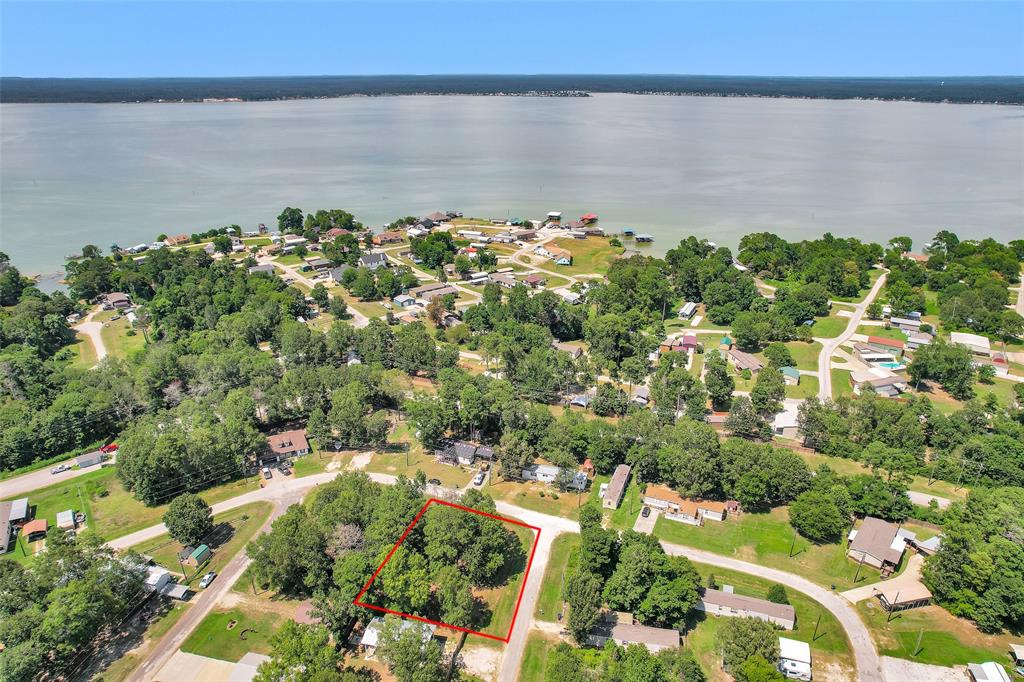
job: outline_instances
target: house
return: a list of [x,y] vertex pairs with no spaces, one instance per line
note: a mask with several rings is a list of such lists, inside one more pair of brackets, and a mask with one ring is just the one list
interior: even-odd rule
[[973,682],[1011,682],[1009,676],[1001,665],[992,661],[979,664],[971,663],[967,664],[967,678]]
[[906,343],[906,348],[910,350],[915,350],[921,346],[928,345],[932,342],[933,338],[929,333],[920,333],[910,334]]
[[866,371],[855,371],[851,373],[851,381],[855,395],[860,393],[866,386],[875,393],[884,397],[895,397],[908,390],[909,387],[905,378],[887,371],[880,368],[876,368]]
[[891,317],[889,321],[890,326],[894,326],[907,333],[919,333],[921,324],[922,324],[920,319],[911,317]]
[[105,310],[122,310],[131,307],[132,304],[129,295],[122,292],[113,292],[104,295],[102,298],[102,308]]
[[572,253],[566,249],[552,246],[548,250],[551,255],[550,257],[556,265],[563,265],[567,266],[572,265],[573,259]]
[[267,441],[270,452],[262,457],[262,461],[281,461],[296,456],[308,454],[311,450],[307,438],[306,432],[303,428],[274,434],[267,437]]
[[74,511],[70,509],[56,513],[56,523],[57,527],[63,530],[71,530],[75,529],[76,525]]
[[689,319],[693,317],[696,312],[698,308],[697,304],[693,302],[686,302],[680,309],[678,313],[679,319]]
[[881,583],[882,587],[878,589],[876,594],[883,609],[888,612],[899,611],[926,606],[931,602],[932,594],[922,583],[916,581],[893,587],[887,587],[885,583]]
[[393,304],[401,308],[405,308],[414,305],[415,299],[411,296],[404,294],[400,294],[392,299]]
[[166,246],[179,246],[190,242],[191,240],[190,236],[185,234],[181,234],[165,238],[163,241]]
[[860,561],[883,571],[883,574],[894,571],[899,565],[906,547],[906,539],[899,534],[899,526],[874,517],[866,517],[859,528],[850,531],[847,556],[856,561]]
[[[374,617],[366,627],[359,642],[366,656],[373,656],[386,620],[382,617]],[[411,630],[419,631],[424,647],[429,643],[435,633],[435,625],[413,620],[400,619],[397,624],[400,632]]]
[[11,521],[11,512],[14,502],[0,502],[0,556],[8,551],[14,527]]
[[439,223],[447,221],[449,217],[447,213],[436,211],[425,216],[424,215],[424,220],[429,220],[435,223]]
[[645,505],[661,510],[666,519],[694,525],[703,525],[703,520],[707,518],[720,521],[724,519],[727,513],[727,507],[726,503],[704,500],[693,500],[681,497],[676,491],[663,485],[651,484],[645,489],[643,501]]
[[874,336],[867,337],[867,345],[876,350],[892,353],[898,357],[902,354],[904,347],[904,342],[896,339]]
[[505,288],[512,289],[519,283],[511,274],[491,274],[489,278],[500,286]]
[[650,243],[654,241],[654,237],[647,233],[640,233],[635,235],[635,241],[638,243]]
[[797,438],[799,427],[798,419],[799,405],[798,401],[785,401],[783,404],[783,410],[774,416],[772,426],[774,434],[786,438]]
[[361,255],[358,262],[360,267],[365,267],[371,270],[376,270],[381,267],[388,267],[388,262],[386,256],[381,253],[370,253]]
[[99,464],[106,458],[105,454],[100,450],[95,450],[79,456],[75,458],[76,464],[80,469]]
[[573,360],[577,359],[583,354],[583,350],[578,346],[556,341],[551,344],[556,350],[568,353]]
[[418,238],[423,237],[429,234],[430,230],[425,227],[409,227],[406,232],[409,238]]
[[281,244],[273,243],[262,246],[259,251],[259,254],[263,256],[273,256],[277,254],[282,252]]
[[485,272],[474,272],[469,275],[468,279],[470,284],[477,285],[485,285],[489,278],[489,273]]
[[795,625],[795,611],[792,605],[786,604],[777,604],[767,600],[715,589],[704,588],[695,608],[708,614],[729,617],[753,617],[773,623],[785,629],[792,629]]
[[602,507],[608,509],[617,509],[621,502],[628,482],[631,471],[631,467],[624,464],[619,464],[614,471],[609,483],[601,496],[602,500]]
[[332,269],[332,262],[326,258],[320,257],[315,257],[306,260],[306,263],[317,272],[323,272]]
[[462,319],[458,314],[452,313],[446,313],[439,324],[446,329],[454,327],[462,323]]
[[461,229],[456,232],[459,237],[473,241],[474,240],[484,240],[487,238],[484,232],[477,230]]
[[418,297],[428,303],[434,299],[434,298],[441,297],[451,294],[457,296],[459,292],[455,287],[449,285],[445,285],[438,288],[433,288],[425,292],[421,293]]
[[602,647],[610,640],[621,646],[626,646],[630,644],[639,644],[644,646],[652,653],[656,653],[661,650],[678,648],[680,644],[680,634],[678,630],[646,626],[634,623],[632,614],[609,612],[593,628],[588,638],[588,644],[597,647]]
[[590,404],[592,401],[594,396],[589,393],[581,393],[573,396],[569,402],[570,407],[579,407],[584,409],[588,409]]
[[348,270],[353,269],[348,264],[343,264],[333,268],[328,271],[328,276],[335,284],[339,284],[343,281],[344,273]]
[[191,550],[186,558],[183,559],[183,563],[192,567],[197,567],[202,565],[208,561],[212,556],[212,552],[208,546],[204,544],[200,544],[199,546]]
[[747,370],[754,374],[758,373],[763,368],[763,363],[756,357],[748,353],[739,350],[735,348],[731,348],[728,352],[728,358],[738,373]]
[[858,343],[854,343],[854,353],[863,362],[869,364],[876,364],[893,362],[897,361],[896,357],[888,351],[880,351],[866,344]]
[[812,681],[812,667],[810,647],[808,643],[783,637],[779,637],[780,656],[777,668],[786,678],[800,680],[807,682]]
[[150,565],[146,567],[147,573],[144,582],[144,589],[153,592],[160,592],[170,581],[171,575],[167,570],[159,566]]
[[290,234],[286,234],[278,238],[285,247],[294,247],[308,243],[308,240],[304,237],[300,235]]
[[988,338],[975,334],[960,332],[951,332],[949,342],[966,346],[970,349],[972,353],[985,356],[991,355],[991,345]]
[[550,221],[557,221],[555,222],[561,221],[562,216],[562,212],[558,211],[552,211],[548,212],[546,218]]
[[531,288],[537,288],[545,286],[547,281],[545,277],[537,273],[531,273],[524,278],[523,282]]
[[271,264],[268,263],[264,264],[260,264],[255,266],[249,267],[247,271],[250,275],[259,273],[263,273],[273,275],[275,271],[275,267]]
[[942,537],[941,535],[937,535],[925,540],[917,540],[916,537],[910,542],[919,553],[928,556],[935,554],[941,546]]
[[333,240],[338,237],[350,233],[350,231],[342,228],[338,228],[334,227],[336,228],[331,228],[326,231],[323,236],[329,241]]
[[[596,471],[591,458],[587,457],[584,461],[580,467],[580,471],[584,473],[589,477],[593,477],[595,475]],[[604,491],[608,484],[602,484],[601,492],[602,496]]]
[[385,231],[372,237],[372,243],[378,246],[386,244],[399,243],[405,241],[406,236],[400,231]]
[[423,285],[409,289],[408,294],[416,298],[422,297],[423,294],[434,290],[449,287],[444,283],[437,282]]
[[522,229],[520,230],[513,230],[511,233],[514,238],[519,241],[531,241],[537,237],[537,231],[533,229]]
[[465,441],[446,442],[445,448],[435,450],[435,455],[444,463],[466,466],[472,466],[478,458],[488,461],[493,460],[493,450],[488,447]]
[[646,407],[650,401],[650,394],[648,386],[637,386],[631,399],[632,402],[642,407]]
[[794,386],[799,385],[801,378],[801,373],[794,367],[786,366],[779,369],[779,370],[783,377],[785,384]]
[[588,482],[586,474],[580,471],[574,472],[551,465],[533,464],[523,469],[521,475],[522,480],[535,481],[550,484],[557,483],[560,479],[565,481],[565,488],[580,491],[585,490]]
[[562,297],[566,302],[572,305],[577,305],[582,303],[582,296],[578,293],[565,289],[558,289],[554,292]]

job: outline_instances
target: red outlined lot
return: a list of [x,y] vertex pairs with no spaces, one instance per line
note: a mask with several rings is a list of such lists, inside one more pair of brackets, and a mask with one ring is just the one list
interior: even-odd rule
[[[503,642],[509,642],[518,614],[536,550],[541,529],[517,520],[491,514],[460,505],[434,498],[430,498],[424,505],[355,598],[354,604],[384,613],[388,613],[455,630]],[[379,574],[398,548],[406,539],[412,530],[432,504],[436,504],[451,507],[529,529],[535,532],[533,545],[530,551],[509,629],[504,637],[428,619],[419,616],[390,609],[361,601]]]

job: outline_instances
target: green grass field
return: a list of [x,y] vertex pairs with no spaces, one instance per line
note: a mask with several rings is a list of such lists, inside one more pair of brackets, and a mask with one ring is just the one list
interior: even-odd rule
[[[833,397],[837,398],[844,395],[848,396],[853,395],[853,388],[851,384],[851,371],[832,367],[830,371],[832,382],[832,389]],[[833,362],[836,360],[833,357]]]
[[805,375],[801,375],[799,384],[794,386],[787,384],[785,390],[787,398],[792,398],[803,399],[817,395],[819,388],[819,382],[817,376]]
[[812,337],[825,338],[834,338],[840,335],[846,328],[850,318],[840,317],[834,314],[838,311],[833,311],[829,316],[821,318],[817,318],[811,328]]
[[76,342],[66,347],[71,350],[74,354],[71,365],[85,369],[91,369],[97,362],[97,352],[90,338],[84,334],[78,333],[76,336]]
[[688,371],[694,377],[700,378],[705,362],[705,354],[701,353],[695,353],[690,367]]
[[[207,542],[214,551],[212,559],[204,566],[197,569],[185,567],[190,583],[209,571],[220,572],[256,533],[270,515],[273,506],[267,502],[257,502],[242,506],[214,516],[215,529],[214,538]],[[165,534],[131,548],[152,558],[156,563],[173,572],[180,573],[181,567],[177,559],[177,554],[183,547]]]
[[857,327],[856,332],[868,336],[872,336],[902,341],[906,341],[907,337],[899,328],[886,328],[882,326],[866,325],[861,325]]
[[[853,588],[857,565],[846,558],[844,544],[817,545],[797,535],[788,522],[788,511],[784,508],[777,508],[767,513],[743,513],[738,516],[732,515],[723,522],[708,521],[702,528],[660,518],[655,525],[655,535],[660,539],[673,543],[695,547],[765,566],[776,568],[801,575],[823,586],[836,585],[839,590]],[[857,585],[880,579],[878,572],[865,568],[861,570]],[[793,546],[793,557],[788,556]]]
[[480,592],[491,611],[489,622],[482,628],[483,632],[504,637],[508,634],[512,624],[513,615],[522,585],[526,563],[537,535],[533,530],[512,524],[503,524],[508,528],[514,531],[523,549],[523,559],[517,566],[513,567],[513,573],[507,583],[496,588]]
[[528,636],[519,676],[519,682],[544,682],[548,653],[558,642],[538,631],[531,631]]
[[291,253],[275,257],[274,261],[284,265],[300,265],[304,262],[303,258],[297,255]]
[[818,357],[822,349],[822,345],[817,342],[807,343],[800,341],[792,341],[785,344],[790,350],[798,369],[807,370],[817,370]]
[[[285,619],[282,615],[272,612],[260,612],[255,609],[239,607],[224,611],[215,611],[202,620],[198,626],[182,645],[181,650],[186,652],[232,662],[236,662],[244,655],[249,652],[268,654],[272,648],[270,642],[274,633],[282,626]],[[229,630],[228,626],[233,620],[236,624]]]
[[134,334],[128,334],[131,326],[127,318],[123,318],[105,323],[101,331],[101,336],[108,355],[120,358],[125,358],[144,347],[145,343],[144,335],[138,330],[133,330]]
[[987,635],[981,632],[969,621],[954,617],[939,606],[934,605],[893,614],[890,620],[874,598],[857,603],[856,608],[867,625],[879,648],[879,654],[937,665],[950,666],[994,660],[1005,665],[1009,663],[1008,644],[1020,639],[1008,633],[997,635]]
[[573,262],[571,266],[556,266],[550,262],[548,269],[573,275],[586,274],[606,274],[615,258],[624,251],[623,247],[612,247],[605,238],[591,237],[581,240],[570,238],[562,238],[553,240],[550,244],[569,250],[573,255]]
[[576,533],[564,533],[555,538],[552,544],[549,560],[543,579],[534,617],[539,620],[557,622],[557,616],[561,609],[562,603],[562,588],[563,582],[573,570],[577,559],[580,542],[580,535]]

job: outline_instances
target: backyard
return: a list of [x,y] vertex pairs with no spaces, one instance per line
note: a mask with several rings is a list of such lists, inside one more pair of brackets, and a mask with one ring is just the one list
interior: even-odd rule
[[553,240],[550,244],[569,250],[574,258],[571,266],[557,266],[547,260],[547,268],[555,271],[572,275],[587,274],[606,274],[615,258],[625,250],[621,247],[614,247],[610,245],[607,239],[596,237],[589,237],[585,239],[561,238]]
[[182,651],[236,663],[247,652],[269,654],[271,650],[271,637],[283,624],[286,618],[283,614],[270,610],[261,610],[244,602],[233,608],[215,611],[205,617],[181,646]]
[[108,355],[120,358],[125,358],[135,351],[142,349],[145,344],[144,335],[139,331],[134,330],[127,318],[123,316],[116,320],[111,320],[113,313],[106,312],[97,314],[93,321],[102,322],[101,336]]

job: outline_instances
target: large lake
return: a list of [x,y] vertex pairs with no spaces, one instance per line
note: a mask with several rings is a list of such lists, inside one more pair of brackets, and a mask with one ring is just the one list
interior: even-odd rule
[[570,216],[596,211],[607,230],[627,225],[656,235],[655,251],[663,251],[690,233],[732,246],[746,232],[768,229],[793,239],[829,232],[877,240],[908,233],[918,245],[944,227],[967,237],[1024,238],[1024,110],[1015,107],[880,102],[604,95],[585,98],[449,97],[394,97],[232,104],[149,104],[3,105],[0,109],[0,246],[24,272],[54,271],[85,243],[129,245],[171,234],[236,223],[248,228],[272,223],[282,207],[347,208],[373,227],[399,216],[454,208],[469,215],[538,217],[552,209]]

